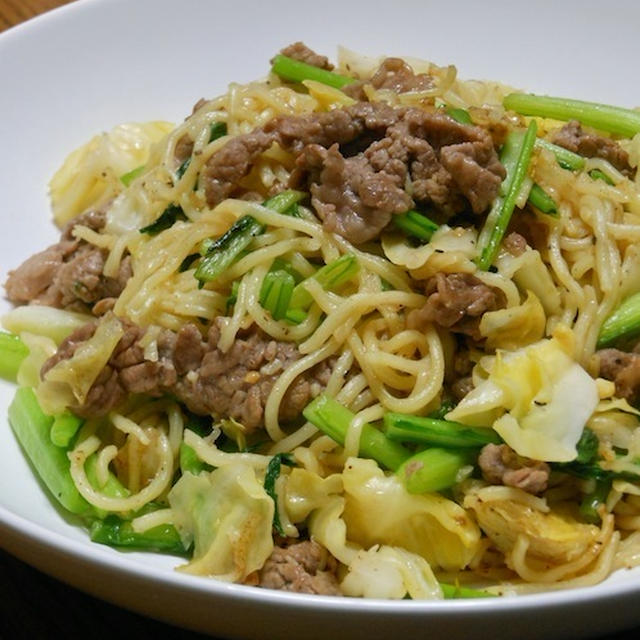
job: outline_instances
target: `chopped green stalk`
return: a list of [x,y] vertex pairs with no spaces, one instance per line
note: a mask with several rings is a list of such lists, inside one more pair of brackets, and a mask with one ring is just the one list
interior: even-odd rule
[[226,122],[217,121],[211,124],[210,132],[209,143],[222,137],[227,135],[227,126]]
[[154,222],[140,229],[140,233],[154,235],[171,227],[178,220],[185,220],[186,218],[181,207],[171,203]]
[[546,214],[553,215],[557,215],[557,207],[556,203],[538,184],[534,183],[529,193],[528,202],[541,211]]
[[508,137],[501,154],[501,159],[506,170],[507,174],[501,188],[501,193],[496,200],[492,209],[488,216],[482,233],[477,264],[481,270],[488,270],[494,260],[514,210],[517,197],[527,173],[536,137],[537,125],[533,119],[524,135],[520,132],[511,132]]
[[37,473],[56,500],[71,513],[79,515],[86,515],[93,512],[93,508],[79,493],[71,477],[70,470],[70,462],[65,451],[51,442],[50,433],[53,418],[43,413],[32,389],[24,387],[18,389],[8,411],[9,421],[14,432]]
[[29,349],[18,336],[4,331],[0,331],[0,377],[10,381],[15,382],[19,368],[23,360],[29,353]]
[[560,146],[554,144],[544,139],[541,138],[537,139],[535,144],[536,148],[548,150],[554,154],[558,163],[562,168],[574,171],[583,169],[586,162],[585,158]]
[[470,464],[476,452],[433,447],[417,453],[407,460],[397,469],[396,473],[400,477],[409,493],[416,494],[435,492],[450,488],[459,481],[459,474],[462,468]]
[[66,450],[76,434],[84,422],[84,420],[69,412],[65,412],[54,417],[50,433],[50,438],[53,444]]
[[306,80],[310,80],[322,83],[335,88],[340,89],[349,84],[355,82],[355,79],[332,72],[301,62],[278,53],[272,60],[272,72],[277,75],[283,80],[291,82],[302,82]]
[[119,547],[140,549],[178,554],[184,554],[186,550],[176,529],[172,524],[162,524],[140,533],[134,531],[131,522],[112,514],[101,520],[95,520],[92,524],[90,530],[91,541],[114,547]]
[[498,597],[487,591],[481,590],[444,583],[439,583],[445,599],[460,599],[475,598]]
[[594,169],[589,172],[590,177],[595,180],[602,180],[607,184],[611,186],[615,185],[614,181],[606,174],[602,171],[598,169]]
[[285,315],[285,319],[292,324],[296,324],[296,325],[301,323],[306,319],[308,314],[305,310],[301,309],[288,309]]
[[126,188],[138,177],[144,173],[145,169],[145,165],[141,165],[126,173],[120,176],[120,180]]
[[628,338],[640,333],[640,293],[636,293],[625,300],[621,304],[604,322],[601,328],[598,340],[597,347],[600,348],[608,346],[622,338]]
[[[253,238],[264,232],[265,226],[259,222],[251,215],[245,215],[234,222],[230,229],[217,239],[202,247],[206,252],[194,275],[201,285],[214,280],[234,263],[249,245]],[[283,214],[305,196],[303,192],[287,190],[265,201],[262,206]]]
[[284,537],[285,533],[282,527],[278,511],[278,501],[275,486],[276,481],[280,475],[282,465],[292,466],[296,465],[290,453],[278,453],[271,458],[266,470],[264,482],[264,488],[266,492],[272,499],[275,506],[273,520],[273,527],[278,534]]
[[478,448],[490,443],[498,444],[503,441],[498,434],[490,428],[474,427],[446,420],[414,416],[397,413],[386,413],[384,417],[385,433],[389,439],[402,442],[412,442],[447,448]]
[[231,292],[229,296],[226,301],[226,308],[227,314],[231,308],[236,304],[239,290],[240,282],[241,281],[237,280],[232,283]]
[[179,180],[183,177],[187,170],[191,162],[191,156],[184,160],[181,164],[176,171],[176,179]]
[[396,215],[392,219],[395,226],[408,235],[416,238],[424,242],[428,242],[431,238],[434,232],[438,230],[438,225],[427,217],[415,211],[411,210],[408,212]]
[[288,213],[291,208],[307,196],[304,192],[293,190],[285,190],[263,202],[263,206],[267,208],[282,214]]
[[290,303],[290,307],[298,309],[307,309],[313,303],[313,298],[306,288],[306,283],[312,279],[316,280],[326,290],[335,290],[345,283],[351,280],[359,272],[359,264],[356,256],[350,254],[346,254],[321,268],[314,274],[297,285],[293,292]]
[[597,457],[599,446],[599,440],[596,434],[592,430],[587,427],[585,427],[576,446],[577,452],[576,462],[584,464],[593,462]]
[[[351,411],[326,394],[321,394],[307,406],[303,412],[304,417],[327,435],[340,444],[344,445],[346,434],[351,423],[355,416]],[[399,444],[390,440],[380,431],[369,424],[364,424],[361,432],[359,454],[364,457],[373,459],[385,467],[394,471],[400,467],[404,461],[411,457],[411,452]]]
[[246,249],[251,242],[253,238],[263,233],[265,226],[260,223],[251,215],[245,215],[240,218],[219,238],[209,247],[207,253],[201,261],[194,274],[201,284],[215,279],[232,265],[237,259],[240,253]]
[[467,125],[473,124],[472,118],[467,110],[460,108],[449,107],[445,109],[445,113],[455,120],[459,123]]
[[97,471],[97,463],[98,459],[96,454],[93,454],[87,458],[85,465],[85,471],[90,484],[96,489],[108,497],[113,498],[125,498],[129,496],[130,492],[118,479],[111,471],[108,472],[106,482],[102,485],[98,482]]
[[430,418],[439,419],[441,420],[445,418],[446,414],[453,410],[456,406],[455,402],[451,399],[445,399],[442,403],[438,409],[432,412],[427,416]]
[[578,100],[529,94],[512,93],[506,96],[503,101],[504,107],[524,115],[555,119],[565,121],[575,119],[586,125],[604,131],[626,137],[632,137],[640,131],[640,112],[632,110],[614,106]]
[[600,507],[605,504],[611,488],[611,480],[596,480],[595,487],[592,492],[584,496],[579,508],[579,512],[585,521],[592,524],[599,524],[601,520],[600,511]]
[[181,471],[184,474],[188,472],[197,475],[202,472],[212,470],[211,466],[201,460],[194,449],[183,441],[180,446],[179,455],[179,463]]
[[260,305],[272,314],[273,319],[278,320],[285,318],[295,285],[294,277],[289,273],[283,270],[270,271],[265,275],[260,292]]

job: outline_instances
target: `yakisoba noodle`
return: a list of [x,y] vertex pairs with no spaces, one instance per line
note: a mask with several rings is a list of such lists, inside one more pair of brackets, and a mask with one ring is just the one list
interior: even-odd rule
[[[564,123],[510,104],[511,89],[498,83],[459,80],[456,69],[415,60],[373,60],[342,50],[336,71],[305,81],[275,67],[266,80],[230,85],[224,96],[198,102],[191,115],[176,127],[163,122],[115,127],[70,155],[50,183],[54,218],[61,228],[89,210],[105,216],[100,225],[83,215],[68,227],[56,258],[60,272],[82,252],[101,257],[89,283],[81,271],[70,301],[59,274],[35,295],[19,297],[17,280],[30,274],[25,266],[12,273],[6,287],[13,301],[36,303],[7,314],[4,327],[20,337],[30,352],[17,370],[20,384],[46,414],[76,419],[76,432],[64,438],[52,417],[52,437],[69,458],[66,508],[79,508],[97,542],[179,552],[188,558],[180,570],[253,585],[353,596],[418,599],[532,592],[597,584],[619,568],[640,564],[640,437],[632,333],[615,321],[619,305],[640,291],[640,213],[639,136],[591,130],[586,120],[571,141],[557,139]],[[257,231],[212,278],[197,275],[210,256],[227,251],[248,219]],[[422,236],[387,203],[391,179],[395,195],[414,203]],[[321,114],[345,114],[360,134],[320,132]],[[363,242],[348,224],[355,219],[365,233],[383,209],[389,218]],[[322,67],[322,59],[297,44],[284,52]],[[305,578],[299,583],[280,574],[279,563],[294,562]],[[350,264],[341,281],[322,280],[321,269]],[[215,164],[236,143],[240,169]],[[272,196],[294,193],[288,210],[273,209]],[[121,284],[96,300],[82,287]],[[28,428],[11,408],[10,417],[18,438]],[[295,417],[286,413],[297,394],[306,399]],[[422,434],[418,440],[394,434],[397,425]],[[510,144],[525,170],[517,184]],[[375,205],[365,183],[382,179]],[[484,180],[492,182],[491,198],[480,206]],[[603,345],[603,332],[610,323],[620,333]],[[495,250],[483,267],[483,250],[496,238]],[[247,426],[238,417],[241,408],[258,421]],[[289,308],[277,310],[287,281]],[[364,170],[362,181],[335,166]],[[66,479],[43,476],[51,491]],[[230,400],[227,412],[215,410],[225,393]],[[275,303],[265,284],[277,278]],[[319,555],[317,566],[305,563],[304,554]],[[213,188],[228,189],[220,200],[211,197]],[[503,232],[495,237],[498,220],[506,215]],[[302,286],[303,306],[291,306]],[[105,411],[86,409],[99,399]],[[37,470],[42,462],[25,446]],[[516,210],[503,213],[511,196]],[[136,392],[117,395],[129,383]],[[311,122],[311,133],[294,133]]]

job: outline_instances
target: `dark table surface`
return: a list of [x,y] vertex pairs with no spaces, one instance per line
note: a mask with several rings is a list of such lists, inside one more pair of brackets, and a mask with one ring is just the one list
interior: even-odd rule
[[[25,564],[0,549],[0,640],[77,637],[98,640],[133,638],[140,640],[163,638],[171,640],[202,640],[205,636],[176,628],[132,613],[96,599],[56,580]],[[34,16],[64,4],[68,4],[72,0],[0,0],[0,32]],[[640,628],[609,636],[608,640],[637,640],[640,636]]]

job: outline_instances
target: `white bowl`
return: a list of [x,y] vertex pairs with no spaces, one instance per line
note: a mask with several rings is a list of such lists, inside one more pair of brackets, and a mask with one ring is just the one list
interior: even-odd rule
[[[246,81],[266,74],[270,57],[285,45],[301,38],[320,52],[333,56],[339,43],[366,54],[409,55],[457,65],[461,77],[492,78],[529,90],[631,106],[640,103],[640,89],[634,69],[640,50],[637,38],[640,4],[633,2],[514,2],[438,2],[403,0],[382,4],[359,0],[218,2],[210,0],[82,0],[14,28],[0,36],[0,189],[1,199],[0,276],[56,238],[47,200],[47,182],[67,153],[94,134],[124,121],[181,120],[199,98],[222,94],[230,81]],[[600,585],[586,589],[502,599],[432,602],[393,602],[297,595],[226,584],[173,572],[178,559],[153,554],[124,553],[89,542],[86,532],[54,508],[23,456],[3,415],[0,419],[0,544],[13,554],[47,572],[105,600],[178,625],[223,636],[249,638],[366,638],[370,640],[411,635],[467,639],[485,637],[528,639],[596,635],[640,623],[640,570],[619,572]],[[12,398],[12,385],[0,385],[2,414]],[[0,313],[9,308],[3,299]]]

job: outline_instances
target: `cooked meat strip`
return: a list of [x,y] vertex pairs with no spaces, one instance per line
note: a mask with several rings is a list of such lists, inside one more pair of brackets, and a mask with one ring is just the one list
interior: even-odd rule
[[324,548],[314,541],[304,541],[283,547],[275,547],[272,553],[259,573],[258,586],[265,588],[301,593],[327,595],[341,595],[336,575],[337,563]]
[[640,399],[640,353],[622,351],[614,348],[608,348],[597,351],[596,354],[599,358],[599,375],[604,378],[614,382],[616,389],[616,395],[629,401],[630,404],[637,404]]
[[360,80],[348,85],[343,88],[344,93],[358,100],[367,100],[364,87],[367,83],[377,89],[385,89],[401,93],[412,91],[425,91],[433,88],[434,84],[433,77],[425,73],[415,74],[410,66],[400,58],[386,58],[371,78]]
[[[147,360],[140,342],[147,330],[125,320],[121,320],[125,330],[107,364],[91,388],[87,398],[82,405],[70,407],[74,412],[83,417],[103,417],[130,394],[145,394],[155,397],[167,394],[173,395],[195,414],[234,418],[251,431],[263,425],[264,408],[271,389],[281,373],[301,356],[294,343],[274,341],[255,326],[238,335],[231,348],[225,353],[218,348],[221,318],[210,329],[205,341],[195,325],[187,324],[178,333],[163,329],[157,337],[158,359]],[[285,421],[297,418],[306,404],[326,386],[331,367],[323,362],[295,379],[282,401],[280,416]],[[91,323],[73,332],[60,346],[56,354],[45,363],[41,371],[42,377],[61,360],[72,357],[79,345],[92,336],[96,325]]]
[[331,71],[335,68],[329,61],[327,57],[318,54],[308,47],[301,41],[297,41],[281,50],[281,54],[298,61],[323,69]]
[[578,121],[572,120],[562,127],[553,138],[554,143],[580,155],[591,158],[595,157],[605,159],[621,172],[628,176],[633,175],[633,170],[629,163],[629,157],[626,151],[615,141],[584,130]]
[[358,244],[375,238],[394,215],[411,207],[416,202],[435,207],[448,216],[461,211],[469,205],[476,215],[486,210],[497,194],[504,173],[489,134],[479,127],[463,125],[442,113],[429,113],[420,109],[405,107],[394,108],[384,103],[359,102],[341,109],[298,116],[280,116],[250,133],[233,138],[208,160],[201,176],[209,206],[214,206],[225,198],[240,194],[238,183],[248,172],[261,154],[275,143],[297,157],[297,170],[292,174],[291,187],[308,186],[313,196],[312,204],[327,228]]
[[491,484],[500,484],[519,488],[529,493],[538,494],[544,491],[547,487],[550,471],[550,467],[546,462],[533,460],[519,456],[509,447],[505,444],[498,445],[488,444],[482,448],[478,461],[484,479]]
[[497,289],[488,286],[473,275],[465,273],[456,273],[450,274],[438,273],[426,282],[427,301],[422,309],[413,311],[409,314],[408,323],[410,327],[421,328],[427,323],[434,323],[453,332],[467,334],[477,341],[481,338],[479,331],[479,324],[482,316],[485,312],[495,310],[504,306],[505,302],[503,293]]
[[64,229],[59,242],[32,256],[16,269],[10,272],[5,287],[9,300],[17,304],[32,303],[85,312],[104,299],[118,297],[132,273],[129,256],[122,260],[117,278],[103,276],[103,270],[107,252],[84,241],[73,238],[72,231],[77,224],[87,226],[98,232],[105,224],[105,213],[101,211],[90,211],[70,221]]

